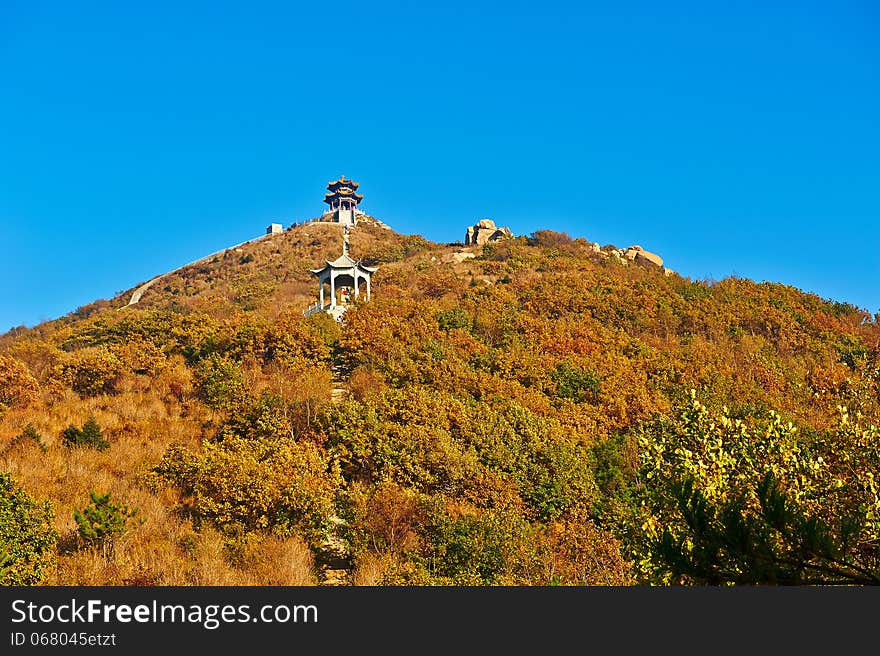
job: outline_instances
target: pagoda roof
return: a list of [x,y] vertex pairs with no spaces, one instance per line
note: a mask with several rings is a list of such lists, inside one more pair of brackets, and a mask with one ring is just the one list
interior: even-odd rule
[[363,194],[357,194],[351,189],[343,187],[333,190],[333,192],[325,194],[324,202],[329,204],[334,198],[343,197],[349,197],[355,199],[358,203],[364,198]]
[[346,186],[356,190],[360,184],[352,180],[346,180],[343,174],[339,179],[334,181],[330,181],[327,186],[328,189],[333,190],[341,186]]
[[347,254],[344,253],[334,261],[326,260],[326,265],[320,269],[310,269],[310,272],[317,275],[324,271],[326,268],[337,269],[348,269],[357,268],[373,274],[379,268],[375,267],[369,267],[362,264],[360,260],[356,261],[349,257]]

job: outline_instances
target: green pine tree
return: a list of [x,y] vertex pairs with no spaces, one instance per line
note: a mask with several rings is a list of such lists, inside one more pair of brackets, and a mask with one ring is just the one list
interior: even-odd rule
[[102,436],[102,432],[94,417],[90,417],[80,429],[72,425],[68,426],[63,432],[62,436],[65,443],[69,446],[83,446],[92,447],[102,451],[110,447],[110,443]]
[[94,491],[90,491],[91,503],[80,512],[74,511],[73,516],[78,526],[78,533],[81,539],[89,546],[100,546],[106,556],[112,551],[113,541],[127,530],[129,521],[135,518],[139,511],[111,500],[111,493],[99,494]]
[[798,509],[779,488],[776,479],[769,472],[757,486],[758,509],[749,509],[741,496],[720,504],[711,502],[690,479],[673,486],[672,493],[687,530],[677,537],[667,528],[653,544],[654,553],[661,566],[677,580],[700,584],[719,585],[728,583],[747,584],[819,585],[880,585],[880,563],[868,564],[859,548],[858,538],[862,525],[858,516],[840,518],[832,525],[817,517],[808,516]]

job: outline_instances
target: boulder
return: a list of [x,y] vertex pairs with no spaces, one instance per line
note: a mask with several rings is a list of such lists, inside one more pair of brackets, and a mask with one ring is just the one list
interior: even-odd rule
[[497,227],[492,219],[481,219],[474,225],[467,228],[465,240],[466,245],[481,245],[505,239],[514,237],[508,227]]
[[634,259],[637,264],[647,264],[658,267],[663,267],[663,259],[656,254],[641,250],[636,252],[636,255]]
[[460,263],[465,261],[465,260],[474,258],[477,256],[473,253],[469,252],[455,252],[448,256],[448,258],[444,258],[444,261],[451,262]]

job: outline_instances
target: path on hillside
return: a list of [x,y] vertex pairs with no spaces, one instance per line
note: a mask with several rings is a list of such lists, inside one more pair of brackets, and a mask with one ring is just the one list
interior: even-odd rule
[[226,248],[203,257],[197,260],[183,265],[153,278],[135,289],[128,303],[125,307],[137,304],[148,289],[157,282],[170,275],[188,267],[201,263],[214,257],[222,255],[228,251],[237,249],[247,244],[261,241],[278,233],[269,233]]
[[347,399],[349,395],[348,382],[350,375],[350,366],[340,358],[338,354],[335,354],[332,369],[331,396],[331,402],[338,403]]
[[[342,518],[335,515],[330,520],[331,526],[316,556],[319,578],[319,585],[330,586],[353,585],[353,564],[349,546],[341,535],[347,524]],[[331,402],[335,404],[341,403],[349,398],[348,380],[350,376],[350,367],[338,350],[333,357],[331,389]]]
[[318,569],[318,584],[324,586],[344,586],[353,584],[353,563],[348,543],[339,535],[347,523],[336,515],[330,518],[331,526],[325,539],[316,553],[315,561]]

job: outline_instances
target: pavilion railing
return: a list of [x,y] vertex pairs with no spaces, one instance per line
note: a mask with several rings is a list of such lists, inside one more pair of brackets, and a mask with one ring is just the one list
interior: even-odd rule
[[316,302],[303,311],[303,315],[306,317],[318,312],[325,311],[331,308],[330,302],[322,306],[320,302]]

